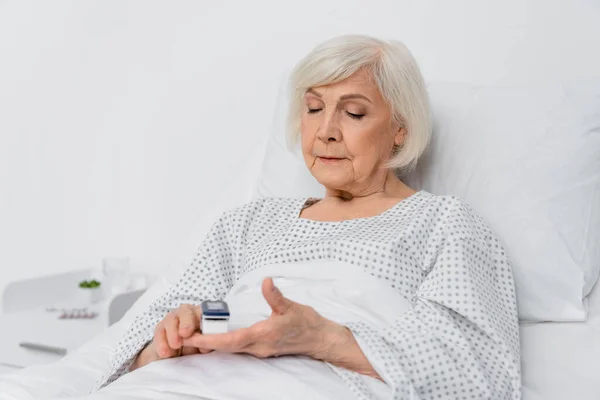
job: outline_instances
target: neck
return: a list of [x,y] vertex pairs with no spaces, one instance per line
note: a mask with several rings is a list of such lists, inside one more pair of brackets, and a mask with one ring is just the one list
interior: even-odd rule
[[344,201],[355,201],[372,200],[378,198],[402,198],[407,197],[415,193],[415,191],[402,182],[396,175],[392,169],[388,169],[385,175],[381,177],[378,183],[361,188],[348,188],[347,190],[341,189],[333,189],[327,188],[325,198],[337,199]]

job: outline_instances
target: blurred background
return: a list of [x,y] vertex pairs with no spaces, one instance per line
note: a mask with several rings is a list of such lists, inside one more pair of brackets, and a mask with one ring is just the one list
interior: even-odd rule
[[287,70],[314,45],[336,34],[363,33],[389,38],[401,38],[414,53],[427,80],[510,84],[597,76],[600,66],[600,38],[595,27],[600,19],[600,2],[593,0],[514,0],[492,1],[376,0],[232,1],[129,1],[123,0],[39,2],[0,0],[0,290],[12,281],[86,268],[100,268],[105,257],[128,257],[133,271],[154,272],[167,269],[198,221],[225,196],[233,198],[246,196],[235,188],[238,179],[257,179],[256,160],[260,159],[274,119],[275,102]]

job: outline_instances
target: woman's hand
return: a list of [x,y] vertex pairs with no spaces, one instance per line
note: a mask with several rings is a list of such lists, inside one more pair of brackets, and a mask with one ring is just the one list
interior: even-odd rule
[[270,317],[249,327],[222,334],[203,335],[196,333],[183,339],[183,346],[214,350],[233,353],[247,353],[260,358],[275,357],[282,355],[304,355],[317,359],[326,360],[329,351],[336,343],[337,339],[344,338],[344,327],[324,318],[311,307],[296,303],[284,297],[270,277],[263,281],[262,288],[263,295],[273,311]]
[[156,326],[152,342],[139,354],[131,368],[133,370],[141,367],[149,363],[157,360],[187,355],[202,353],[207,353],[211,351],[195,346],[187,346],[182,342],[195,334],[200,334],[200,327],[202,312],[200,306],[185,304],[172,311],[160,322]]

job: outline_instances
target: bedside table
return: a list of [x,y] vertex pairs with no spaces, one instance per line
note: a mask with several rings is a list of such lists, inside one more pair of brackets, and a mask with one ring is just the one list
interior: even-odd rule
[[[118,294],[102,302],[87,306],[88,310],[99,313],[94,319],[59,319],[60,311],[46,311],[51,306],[58,309],[78,307],[76,294],[78,289],[76,283],[84,276],[88,276],[88,269],[60,275],[13,283],[4,290],[4,314],[0,314],[0,373],[33,365],[52,363],[61,359],[63,355],[20,347],[18,343],[27,342],[66,349],[67,353],[72,352],[119,320],[143,293],[147,289],[143,289]],[[23,304],[25,308],[18,308]],[[56,290],[57,287],[65,290]],[[55,290],[49,291],[49,287]]]
[[31,365],[52,363],[59,360],[63,355],[20,347],[18,343],[25,342],[37,343],[49,346],[64,348],[69,352],[76,349],[108,327],[106,313],[99,312],[98,316],[93,319],[58,319],[59,312],[48,312],[43,308],[27,310],[0,315],[0,364],[6,367],[23,368]]

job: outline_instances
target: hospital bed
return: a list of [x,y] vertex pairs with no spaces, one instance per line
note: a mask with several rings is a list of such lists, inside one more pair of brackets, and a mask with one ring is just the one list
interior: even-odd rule
[[[155,298],[167,289],[173,281],[173,270],[181,271],[188,265],[197,244],[219,213],[240,203],[240,195],[249,200],[256,197],[283,194],[295,195],[304,194],[318,194],[319,189],[299,168],[298,159],[281,152],[281,138],[274,134],[268,143],[248,156],[248,168],[241,170],[237,178],[224,185],[221,198],[212,209],[208,209],[183,248],[180,258],[172,262],[164,276],[150,287],[125,315],[122,319],[97,337],[55,364],[34,366],[15,373],[0,375],[0,400],[9,400],[80,395],[87,392],[102,375],[106,368],[117,343],[137,313],[141,312]],[[567,399],[596,400],[600,397],[600,290],[597,283],[587,299],[587,320],[580,322],[522,322],[520,327],[522,354],[523,400],[563,400]],[[291,183],[280,180],[282,174],[295,176]],[[288,166],[283,170],[270,168],[271,164]],[[279,123],[275,122],[275,132]],[[303,193],[295,193],[298,189]]]

